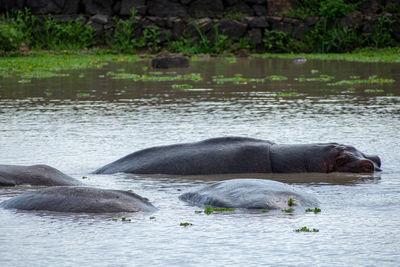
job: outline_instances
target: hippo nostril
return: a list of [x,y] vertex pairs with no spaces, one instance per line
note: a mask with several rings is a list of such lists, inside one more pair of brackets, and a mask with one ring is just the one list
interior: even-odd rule
[[374,163],[379,167],[381,167],[381,161],[379,157],[374,155],[365,155],[366,158],[370,160]]

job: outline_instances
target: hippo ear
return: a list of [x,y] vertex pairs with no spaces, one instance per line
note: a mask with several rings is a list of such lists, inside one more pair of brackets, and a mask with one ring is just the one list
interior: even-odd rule
[[370,173],[374,172],[374,167],[373,163],[369,160],[359,160],[357,163],[357,167],[358,167],[360,172],[363,172]]

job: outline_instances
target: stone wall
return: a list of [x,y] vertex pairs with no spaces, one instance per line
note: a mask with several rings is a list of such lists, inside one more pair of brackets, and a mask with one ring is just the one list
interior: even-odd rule
[[[30,9],[32,13],[37,15],[50,14],[56,19],[65,20],[75,19],[78,15],[83,22],[91,26],[97,31],[98,41],[101,41],[108,31],[112,32],[115,25],[113,17],[126,18],[130,16],[130,9],[134,7],[137,11],[136,18],[139,32],[147,28],[158,27],[161,33],[160,35],[161,41],[171,40],[177,40],[185,34],[197,35],[197,31],[194,24],[198,26],[204,34],[212,40],[214,36],[214,25],[217,25],[219,33],[226,35],[231,39],[238,39],[246,36],[252,44],[261,44],[265,29],[282,31],[290,34],[301,41],[307,31],[313,28],[318,21],[319,17],[310,17],[303,20],[282,17],[281,14],[297,4],[295,0],[169,0],[0,0],[0,13],[26,8]],[[359,9],[340,20],[340,25],[354,28],[366,35],[372,34],[373,28],[380,16],[398,16],[399,14],[382,13],[381,7],[393,2],[397,4],[398,0],[365,0],[359,7]],[[400,42],[400,25],[398,21],[392,24],[394,37]],[[233,14],[237,12],[246,15],[239,20],[228,18],[227,14]]]

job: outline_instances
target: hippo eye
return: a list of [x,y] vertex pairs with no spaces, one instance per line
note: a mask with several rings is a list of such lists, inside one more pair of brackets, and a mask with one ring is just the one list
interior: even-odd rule
[[349,156],[346,154],[342,154],[336,158],[335,162],[336,166],[341,166],[347,163],[348,161],[349,163]]

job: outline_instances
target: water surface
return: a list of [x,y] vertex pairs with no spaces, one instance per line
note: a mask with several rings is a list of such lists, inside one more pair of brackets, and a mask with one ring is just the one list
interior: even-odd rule
[[[400,198],[399,138],[400,124],[400,64],[360,63],[315,60],[299,65],[280,59],[239,59],[235,64],[219,58],[192,61],[190,69],[161,71],[151,69],[147,61],[132,63],[112,62],[103,68],[64,72],[70,76],[23,81],[18,77],[0,79],[0,164],[28,165],[41,163],[51,165],[91,186],[133,191],[149,199],[160,210],[154,213],[87,215],[40,212],[22,212],[0,209],[0,262],[1,266],[82,265],[124,266],[153,265],[157,266],[288,265],[304,266],[315,265],[329,266],[348,265],[398,265]],[[265,139],[280,143],[336,142],[353,145],[363,152],[381,156],[383,173],[372,174],[254,174],[180,177],[176,176],[119,174],[111,175],[94,175],[90,172],[129,153],[151,146],[202,140],[206,138],[232,135]],[[306,213],[300,210],[292,215],[277,211],[266,213],[244,210],[208,215],[195,213],[199,208],[180,202],[177,197],[183,192],[194,190],[216,180],[249,177],[270,179],[288,183],[312,193],[320,200],[322,213]],[[372,76],[395,80],[389,83],[364,83],[329,85],[344,80],[367,80]],[[202,80],[147,81],[158,77],[174,77],[191,73],[199,73]],[[0,188],[0,201],[35,187]],[[111,72],[142,75],[142,81],[116,78]],[[298,233],[293,231],[304,226],[320,229],[318,233]],[[172,88],[174,84],[190,84],[191,88]],[[221,81],[222,74],[224,78],[250,78],[234,81]],[[264,79],[272,75],[280,76],[282,80]],[[191,222],[193,226],[181,227],[180,222]],[[122,217],[130,218],[132,222],[121,222]]]

